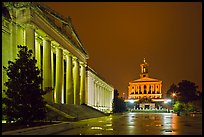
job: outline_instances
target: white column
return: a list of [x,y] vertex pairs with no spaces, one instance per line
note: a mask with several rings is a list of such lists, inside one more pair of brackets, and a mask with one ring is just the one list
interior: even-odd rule
[[67,84],[66,89],[66,103],[69,104],[74,104],[74,96],[73,83],[73,79],[72,66],[73,62],[72,64],[72,56],[69,52],[66,57],[66,62],[67,62],[66,66],[67,64],[66,71],[66,84],[67,82],[66,86]]
[[98,97],[97,99],[98,95],[98,87],[97,82],[95,82],[95,86],[94,95],[94,104],[95,108],[97,105]]
[[75,104],[79,105],[80,103],[80,93],[79,95],[80,91],[80,85],[79,70],[79,62],[77,58],[75,57],[73,58],[74,60],[73,75],[73,79],[74,93],[74,104]]
[[[51,70],[51,41],[49,39],[45,38],[43,40],[43,90],[47,90],[45,89],[52,87]],[[45,96],[45,99],[47,102],[51,102],[52,100],[52,92],[48,92]]]
[[[37,61],[36,66],[37,64],[38,69],[41,71],[42,70],[41,61],[42,61],[41,58],[41,48],[40,50],[42,40],[37,37],[35,39],[35,58]],[[40,84],[40,88],[43,88],[41,86]],[[42,76],[42,72],[40,75]]]
[[29,48],[27,49],[32,50],[32,51],[33,55],[32,53],[33,57],[35,54],[35,30],[33,26],[33,25],[28,24],[27,26],[26,24],[25,33],[25,45]]
[[91,105],[91,89],[92,91],[91,79],[88,73],[87,75],[87,79],[88,85],[87,86],[88,90],[87,95],[88,93],[87,97],[88,97],[87,103],[90,107]]
[[110,108],[111,104],[111,97],[112,97],[109,87],[108,90],[108,108]]
[[[15,46],[20,45],[24,46],[25,44],[24,31],[24,29],[19,25],[18,24],[16,29],[17,31],[16,37],[17,35],[17,45]],[[18,51],[17,50],[17,52],[18,52]]]
[[100,98],[99,100],[100,96],[100,86],[98,82],[97,89],[97,105],[99,108],[100,104]]
[[103,85],[101,85],[100,88],[100,98],[99,96],[100,100],[100,105],[102,109],[103,103]]
[[112,89],[110,89],[111,98],[110,101],[110,108],[112,108],[112,104],[114,95],[114,93]]
[[92,99],[91,97],[92,106],[95,106],[95,97],[96,85],[95,80],[92,78],[91,77],[92,83]]
[[[10,59],[11,60],[13,60],[14,61],[17,56],[17,52],[18,54],[17,50],[18,52],[17,45],[19,45],[18,41],[17,40],[17,36],[19,35],[19,32],[18,35],[17,34],[18,31],[17,30],[18,26],[14,23],[12,21],[11,26],[12,30],[11,28],[12,40],[11,38],[12,46],[11,45],[12,51],[8,51],[11,52],[12,52]],[[5,38],[4,39],[2,34],[2,51],[4,51],[3,48],[3,41]],[[9,41],[10,43],[10,40]]]
[[[55,75],[53,74],[55,74],[54,70],[55,72],[54,65],[54,56],[55,48],[51,46],[51,66],[52,80],[52,89],[56,88],[55,87]],[[54,95],[55,93],[51,96],[54,96],[52,97],[54,101],[54,98],[56,98],[56,95]]]
[[89,83],[90,79],[89,81],[89,76],[87,75],[89,75],[88,71],[85,71],[85,76],[86,74],[85,79],[85,104],[89,105],[90,107],[90,102],[89,98],[90,94],[89,89],[90,88]]
[[98,104],[97,102],[98,106],[100,106],[100,86],[98,82],[97,90],[98,88],[97,92],[98,90],[97,95],[97,100]]
[[85,102],[85,83],[86,73],[85,64],[83,63],[79,64],[81,65],[80,74],[81,72],[80,85],[80,104],[86,103]]
[[104,107],[104,88],[102,84],[101,90],[102,88],[101,92],[102,90],[101,95],[101,106]]
[[37,37],[36,36],[35,45],[35,58],[37,61],[37,66],[41,71],[41,52],[40,48],[41,44],[40,46],[41,43],[41,39]]
[[58,103],[62,103],[62,94],[63,82],[64,78],[63,73],[63,52],[61,48],[60,47],[56,47],[56,78],[55,85],[56,99],[55,98],[57,104]]
[[101,95],[100,97],[101,101],[101,105],[103,109],[103,85],[101,85]]
[[104,102],[105,106],[106,108],[107,106],[107,101],[108,97],[107,94],[107,90],[105,86],[104,93],[104,100],[105,104]]
[[103,87],[103,107],[105,107],[105,87]]
[[89,96],[91,97],[89,97],[91,106],[94,106],[94,100],[93,102],[94,94],[94,82],[90,76],[90,88],[91,86],[90,91],[89,93],[91,94]]
[[110,105],[109,101],[110,103],[110,94],[107,88],[107,104],[106,102],[108,109]]

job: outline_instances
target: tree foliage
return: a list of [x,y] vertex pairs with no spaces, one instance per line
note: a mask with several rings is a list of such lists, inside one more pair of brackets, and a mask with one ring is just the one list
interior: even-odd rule
[[113,106],[113,111],[114,113],[123,112],[126,110],[126,106],[124,101],[123,98],[119,98],[119,94],[117,90],[118,89],[114,89],[114,93]]
[[[202,99],[202,93],[197,90],[198,86],[193,82],[186,80],[182,80],[182,81],[177,84],[178,85],[173,84],[171,85],[169,90],[167,92],[167,97],[173,99],[175,103],[173,106],[174,112],[183,112],[185,113],[192,112],[198,109],[199,108],[198,105],[197,107],[195,102],[198,100]],[[174,93],[176,93],[174,97],[171,95]]]
[[187,114],[187,113],[196,111],[196,107],[194,103],[192,102],[185,103],[178,101],[177,100],[173,107],[174,112],[183,112]]
[[3,109],[3,115],[5,115],[8,121],[15,121],[25,123],[29,123],[35,120],[42,120],[45,116],[46,112],[45,105],[46,103],[43,98],[42,95],[46,94],[46,92],[39,88],[42,81],[42,77],[40,75],[40,70],[36,66],[36,62],[37,62],[33,56],[32,58],[32,50],[28,50],[27,46],[23,46],[19,45],[18,44],[19,52],[17,55],[17,57],[14,62],[10,61],[8,61],[8,68],[4,67],[3,67],[8,77],[8,81],[4,83],[8,90],[4,90],[6,96],[2,97]]
[[198,86],[195,86],[197,85],[193,82],[186,80],[182,80],[182,81],[178,83],[178,88],[177,90],[179,94],[178,96],[178,100],[185,103],[193,101],[197,99],[198,99],[198,95],[199,91],[197,90]]
[[183,109],[183,104],[180,102],[178,101],[177,100],[173,106],[174,113],[175,112],[179,112],[183,111],[184,107]]
[[[199,98],[199,95],[201,95],[197,89],[198,87],[195,83],[187,80],[182,80],[182,81],[177,84],[178,85],[172,84],[167,92],[167,98],[171,98],[177,100],[175,101],[180,101],[185,103],[194,101],[195,100]],[[176,93],[175,97],[172,96],[173,93]]]

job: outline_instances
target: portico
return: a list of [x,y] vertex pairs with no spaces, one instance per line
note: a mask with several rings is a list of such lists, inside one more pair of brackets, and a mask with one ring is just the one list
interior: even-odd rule
[[[2,33],[2,35],[9,35],[3,39],[3,46],[5,50],[13,51],[9,59],[14,60],[18,51],[16,50],[17,45],[24,45],[28,46],[29,50],[33,50],[33,55],[37,61],[37,66],[42,70],[42,74],[43,82],[41,86],[43,90],[50,89],[52,88],[54,90],[48,92],[44,97],[47,102],[61,103],[72,104],[81,104],[85,102],[85,74],[85,68],[87,64],[88,55],[77,36],[71,23],[70,17],[68,20],[63,19],[59,20],[56,16],[54,16],[53,12],[35,3],[25,3],[22,2],[18,3],[5,3],[8,8],[14,12],[10,12],[11,16],[11,25],[9,25],[7,29],[9,33]],[[68,24],[62,28],[71,33],[67,36],[61,30],[63,23]],[[12,46],[6,46],[7,41],[11,42]],[[52,15],[53,22],[48,22]],[[4,62],[3,66],[7,66],[7,62]],[[7,80],[5,75],[4,75],[3,81]],[[67,38],[72,36],[72,39]],[[8,22],[5,19],[4,22]]]
[[[88,66],[87,61],[89,57],[86,51],[77,35],[72,23],[70,17],[63,17],[51,9],[36,2],[4,2],[4,7],[6,8],[7,16],[2,16],[2,50],[5,52],[1,53],[3,57],[2,66],[8,66],[8,60],[14,61],[17,56],[18,51],[17,49],[17,45],[27,46],[29,50],[33,50],[33,55],[37,61],[36,66],[41,70],[41,74],[43,81],[40,86],[44,90],[49,91],[44,96],[45,101],[61,104],[76,104],[74,105],[86,104],[101,111],[109,112],[112,111],[112,105],[114,88],[102,78],[92,69]],[[2,70],[2,91],[7,88],[4,85],[8,78],[6,74]],[[4,93],[2,93],[3,97]]]

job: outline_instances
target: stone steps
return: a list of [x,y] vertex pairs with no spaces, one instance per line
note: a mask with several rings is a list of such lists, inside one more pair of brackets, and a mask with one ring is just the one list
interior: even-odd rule
[[56,120],[58,116],[58,120],[60,118],[61,120],[70,121],[82,120],[85,119],[99,117],[108,115],[98,110],[86,105],[82,105],[66,104],[60,104],[52,103],[48,103],[48,109],[52,111],[52,112],[49,112],[50,116],[53,111],[55,114],[52,114],[52,117],[54,118],[50,118],[48,119],[52,119]]

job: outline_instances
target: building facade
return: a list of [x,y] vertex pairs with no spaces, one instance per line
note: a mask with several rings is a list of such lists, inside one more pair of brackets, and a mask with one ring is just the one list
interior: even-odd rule
[[149,71],[149,66],[144,57],[144,60],[142,64],[140,66],[141,70],[140,74],[140,78],[135,80],[130,81],[128,87],[128,97],[129,101],[131,99],[136,101],[134,102],[138,102],[136,107],[138,108],[147,109],[145,108],[152,109],[158,108],[157,107],[155,103],[156,102],[161,102],[163,101],[162,90],[162,81],[157,79],[151,78],[149,76],[148,69]]
[[[71,21],[70,17],[65,18],[48,7],[40,3],[32,2],[4,2],[2,9],[2,69],[4,65],[7,68],[9,60],[14,61],[17,56],[18,50],[16,45],[25,45],[32,50],[34,56],[37,61],[37,66],[42,70],[42,74],[43,82],[41,86],[42,89],[52,88],[54,90],[48,93],[44,97],[47,102],[71,104],[83,104],[89,102],[89,100],[85,102],[86,98],[89,99],[87,93],[86,88],[87,90],[87,72],[86,67],[88,66],[87,61],[89,57],[87,52],[83,46],[75,30]],[[7,88],[3,85],[8,80],[6,73],[2,70],[2,91]],[[4,93],[1,94],[4,96]]]
[[102,111],[105,112],[111,112],[112,110],[112,105],[114,94],[114,90],[113,86],[112,86],[103,80],[92,68],[88,67],[87,68],[87,87],[87,93],[86,104],[92,107]]

